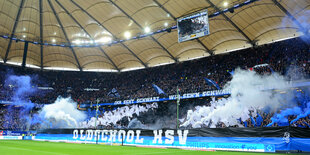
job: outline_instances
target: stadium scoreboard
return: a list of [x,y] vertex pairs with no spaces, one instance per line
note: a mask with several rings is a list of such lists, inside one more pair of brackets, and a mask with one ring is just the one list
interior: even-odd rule
[[208,12],[207,10],[203,10],[183,17],[177,19],[178,35],[178,42],[181,42],[193,39],[204,36],[209,34],[209,27],[208,16]]

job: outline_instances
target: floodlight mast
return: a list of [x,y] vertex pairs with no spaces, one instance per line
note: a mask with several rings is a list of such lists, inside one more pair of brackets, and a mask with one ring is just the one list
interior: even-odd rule
[[98,144],[98,135],[96,131],[97,129],[98,113],[99,106],[98,105],[98,104],[100,100],[98,99],[97,98],[96,111],[96,115],[95,128],[96,140],[96,144]]

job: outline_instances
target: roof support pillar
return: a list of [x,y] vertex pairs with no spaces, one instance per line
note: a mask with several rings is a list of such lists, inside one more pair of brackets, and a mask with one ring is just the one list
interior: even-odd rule
[[[118,39],[115,35],[114,35],[102,24],[95,18],[92,15],[82,8],[82,7],[72,0],[70,1],[80,9],[91,18],[99,25],[112,35],[113,38]],[[137,59],[138,59],[141,64],[145,67],[147,67],[147,65],[131,50],[122,42],[120,44],[125,48]]]
[[69,47],[77,63],[77,66],[81,72],[82,70],[82,69],[77,57],[75,52],[71,45],[70,40],[68,38],[66,31],[65,31],[63,26],[55,10],[53,4],[49,1],[51,0],[47,0],[56,18],[56,19],[60,26],[67,41],[69,45]]
[[5,58],[4,59],[4,63],[8,62],[7,61],[8,55],[9,54],[12,42],[12,38],[14,37],[15,33],[18,23],[22,10],[23,6],[25,1],[23,0],[21,0],[20,6],[18,12],[17,11],[17,16],[16,16],[14,24],[10,38],[7,49],[6,50]]
[[25,68],[26,64],[28,49],[28,42],[27,40],[24,44],[24,51],[23,55],[22,68]]
[[286,9],[276,0],[272,0],[275,5],[279,8],[280,8],[282,12],[283,12],[292,20],[294,24],[296,24],[300,31],[304,33],[306,40],[305,42],[309,45],[310,44],[309,33],[309,29],[305,28],[290,12]]
[[[225,13],[221,14],[235,29],[237,29],[239,33],[247,39],[249,44],[250,44],[254,47],[256,43],[256,42],[251,40],[236,24],[229,18],[225,15]],[[217,6],[213,4],[210,0],[206,0],[206,2],[210,4],[215,10],[219,12],[220,10],[220,9],[216,7]]]
[[[79,25],[80,28],[94,41],[94,39],[83,27],[68,11],[58,0],[56,0],[56,1],[61,8],[66,12],[77,25]],[[105,55],[112,64],[116,70],[120,71],[120,70],[112,60],[105,52],[101,47],[98,47],[101,52]]]
[[[115,6],[117,8],[130,19],[141,29],[143,29],[143,27],[134,19],[130,16],[121,8],[114,2],[111,0],[108,1]],[[152,36],[150,36],[152,40],[156,42],[171,58],[172,59],[176,62],[178,62],[177,58],[174,57],[167,49]]]
[[40,59],[41,57],[40,66],[41,70],[43,70],[43,13],[42,4],[42,0],[39,0],[39,9],[40,15],[39,13],[40,21],[40,57],[41,55]]

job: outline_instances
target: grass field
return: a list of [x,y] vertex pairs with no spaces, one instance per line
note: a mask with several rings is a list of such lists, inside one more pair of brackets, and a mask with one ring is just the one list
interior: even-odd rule
[[[259,153],[237,152],[213,151],[197,151],[189,150],[173,149],[151,148],[147,148],[127,146],[114,146],[106,145],[84,144],[58,143],[54,142],[31,141],[18,140],[0,140],[0,155],[24,155],[30,154],[28,155],[41,154],[39,155],[46,154],[61,154],[59,155],[72,154],[76,155],[79,154],[91,155],[94,154],[99,155],[105,154],[110,155],[114,154],[119,155],[150,155],[165,154],[169,155],[171,154],[186,155],[266,155],[263,153]],[[280,153],[272,153],[272,155],[276,155]]]

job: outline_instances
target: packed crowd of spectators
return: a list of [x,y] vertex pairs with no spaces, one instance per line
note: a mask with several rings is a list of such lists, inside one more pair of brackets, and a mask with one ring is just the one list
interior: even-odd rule
[[[218,83],[220,87],[224,86],[226,82],[230,80],[231,76],[228,72],[233,70],[238,67],[248,69],[256,65],[263,64],[269,64],[270,67],[265,67],[255,68],[257,72],[262,73],[271,72],[270,68],[274,71],[283,75],[288,74],[293,78],[300,78],[300,76],[294,77],[295,68],[299,68],[299,72],[303,72],[305,77],[309,77],[310,73],[310,57],[309,46],[303,42],[298,38],[275,43],[263,45],[258,47],[246,49],[225,54],[217,55],[200,59],[162,66],[126,72],[114,73],[71,72],[61,71],[41,71],[30,69],[22,69],[19,67],[10,67],[0,64],[0,82],[1,80],[0,89],[1,92],[0,99],[5,100],[10,95],[7,90],[11,88],[3,86],[7,73],[13,73],[19,75],[32,75],[33,79],[33,85],[40,86],[52,87],[53,90],[40,91],[36,95],[31,97],[31,100],[36,103],[53,103],[58,96],[70,96],[76,101],[80,103],[87,102],[93,102],[98,99],[102,102],[110,102],[116,100],[141,98],[145,97],[158,96],[151,84],[155,84],[161,88],[166,94],[176,94],[176,88],[179,87],[182,93],[198,92],[215,89],[204,82],[205,77]],[[120,96],[116,98],[107,95],[114,87]],[[87,91],[86,88],[92,88],[99,89],[99,91]],[[8,68],[14,71],[8,72]]]
[[[166,94],[176,94],[177,87],[180,88],[181,94],[211,90],[216,89],[206,84],[204,77],[215,81],[221,88],[232,78],[230,72],[236,68],[253,69],[257,72],[263,74],[270,74],[273,72],[277,72],[283,75],[287,75],[290,80],[297,80],[301,78],[310,78],[310,47],[299,38],[288,40],[223,54],[168,65],[132,71],[116,73],[86,72],[56,71],[36,70],[34,69],[17,67],[0,64],[0,100],[5,101],[9,99],[12,94],[12,89],[9,85],[4,85],[7,74],[24,75],[31,75],[34,87],[49,87],[54,89],[48,90],[41,90],[29,98],[33,103],[53,103],[59,95],[64,97],[71,96],[73,100],[79,103],[95,103],[98,98],[100,102],[112,102],[116,100],[133,99],[147,97],[158,96],[151,84],[155,84],[161,88]],[[108,95],[114,87],[121,97],[112,97]],[[270,114],[261,114],[265,121],[262,124],[270,123]],[[7,112],[1,108],[0,114],[0,118],[4,116]],[[252,67],[261,64],[270,64],[267,66],[252,68]],[[254,126],[249,119],[246,126]],[[6,126],[5,122],[0,122],[0,128]],[[86,88],[99,89],[95,91],[86,90]],[[295,125],[299,127],[301,123],[296,122]],[[304,74],[296,76],[296,72]],[[310,123],[308,118],[306,121],[301,121]]]
[[[271,118],[273,117],[275,113],[271,113],[259,112],[262,113],[254,117],[252,117],[242,122],[240,120],[240,126],[236,125],[232,127],[268,127],[268,124],[272,123],[272,122]],[[270,127],[289,126],[295,127],[306,128],[310,128],[310,115],[307,116],[298,120],[298,121],[291,123],[297,116],[295,115],[289,115],[288,117],[287,115],[288,122],[284,124],[280,124],[280,125],[277,123],[272,124]],[[221,122],[216,125],[216,128],[223,128],[230,127],[232,126],[227,126],[223,123]]]
[[19,130],[25,130],[26,128],[26,124],[24,123],[24,119],[19,117],[19,112],[20,112],[19,108],[12,108],[9,110],[8,108],[4,107],[1,106],[0,111],[0,129],[4,129]]

